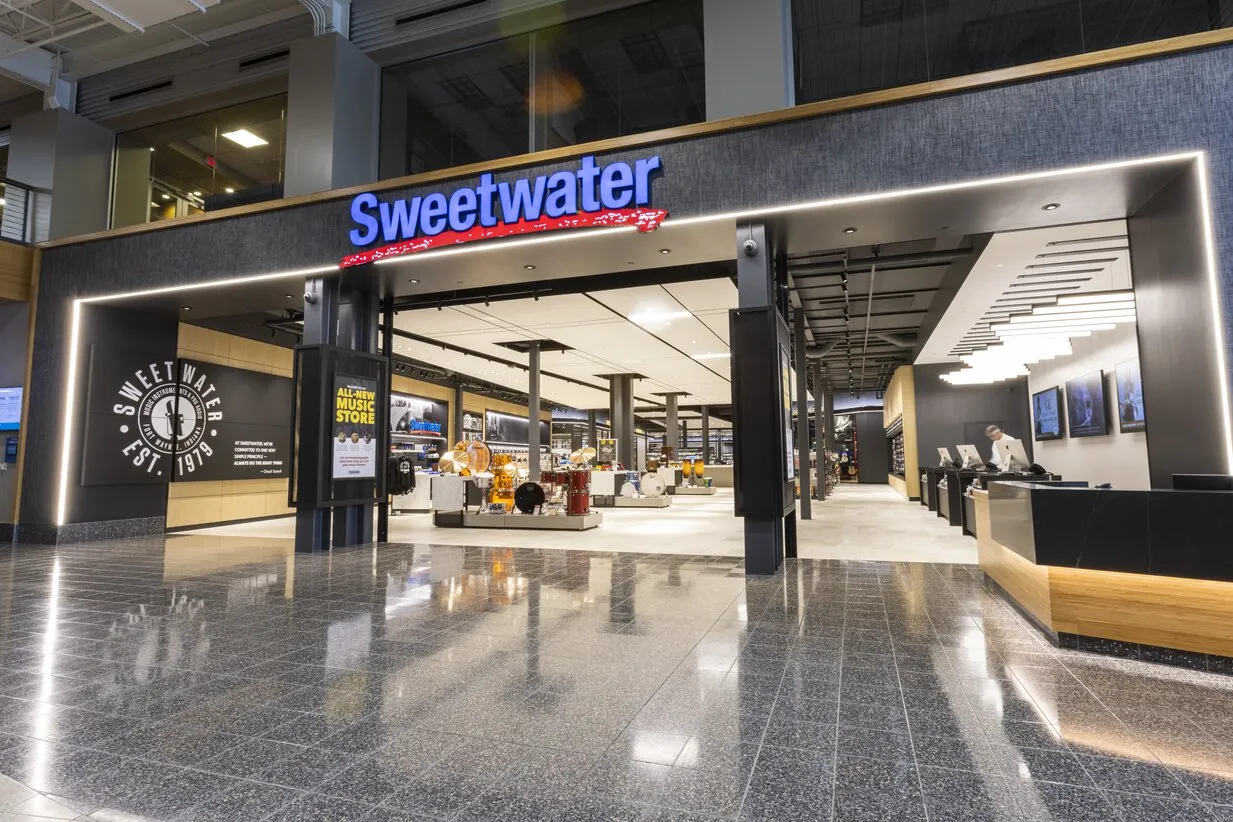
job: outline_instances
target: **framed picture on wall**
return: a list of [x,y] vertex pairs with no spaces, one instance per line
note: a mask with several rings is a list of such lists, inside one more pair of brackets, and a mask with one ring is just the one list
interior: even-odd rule
[[1063,393],[1060,387],[1056,386],[1032,395],[1032,411],[1034,440],[1041,441],[1062,439],[1066,435]]
[[1119,431],[1122,433],[1144,431],[1146,426],[1143,391],[1139,358],[1117,364],[1115,371]]
[[1066,406],[1070,436],[1078,438],[1108,435],[1109,430],[1103,371],[1096,371],[1066,382]]

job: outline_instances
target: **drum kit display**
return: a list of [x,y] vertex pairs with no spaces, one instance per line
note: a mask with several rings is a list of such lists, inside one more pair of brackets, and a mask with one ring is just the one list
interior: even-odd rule
[[594,448],[579,449],[570,456],[571,467],[541,472],[541,482],[524,481],[529,477],[529,468],[507,453],[494,454],[483,441],[458,442],[453,449],[442,454],[439,463],[442,473],[473,477],[476,485],[483,493],[485,502],[480,510],[504,513],[515,509],[523,514],[553,514],[584,515],[590,511],[590,466],[597,454]]

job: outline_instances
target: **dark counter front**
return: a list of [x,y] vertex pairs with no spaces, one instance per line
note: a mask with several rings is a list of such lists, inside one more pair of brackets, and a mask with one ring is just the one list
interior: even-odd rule
[[1043,485],[1020,482],[997,482],[989,485],[991,531],[994,541],[1038,565],[1233,582],[1233,493],[1223,492],[1157,490],[1139,491]]

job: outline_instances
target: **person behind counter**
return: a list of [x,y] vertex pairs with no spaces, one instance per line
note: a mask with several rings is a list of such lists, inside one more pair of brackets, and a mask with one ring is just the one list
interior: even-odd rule
[[[1017,441],[1017,439],[1005,433],[996,425],[991,425],[986,428],[985,432],[989,439],[996,444],[999,440],[1012,441]],[[1003,471],[1007,468],[1002,462],[1002,458],[998,449],[994,446],[991,462],[996,465],[999,471]]]

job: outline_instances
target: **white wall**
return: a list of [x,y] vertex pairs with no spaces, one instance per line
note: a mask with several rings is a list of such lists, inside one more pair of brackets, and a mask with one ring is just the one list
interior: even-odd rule
[[[1145,432],[1119,434],[1115,411],[1116,401],[1115,369],[1118,364],[1139,357],[1135,324],[1131,323],[1103,332],[1094,332],[1091,337],[1073,339],[1071,356],[1029,366],[1029,394],[1057,386],[1065,390],[1065,382],[1097,370],[1104,370],[1106,401],[1110,409],[1110,434],[1102,437],[1075,438],[1068,436],[1062,440],[1035,442],[1035,462],[1052,472],[1062,474],[1065,480],[1086,480],[1093,485],[1108,482],[1116,489],[1133,490],[1150,490],[1149,466]],[[1150,409],[1150,396],[1146,400]]]

